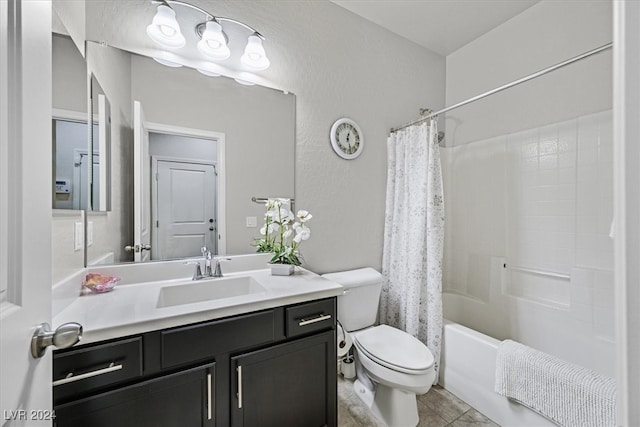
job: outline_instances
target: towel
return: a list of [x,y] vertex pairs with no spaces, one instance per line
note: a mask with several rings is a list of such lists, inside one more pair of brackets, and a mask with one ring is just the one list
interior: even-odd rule
[[615,426],[615,384],[614,380],[586,368],[575,365],[550,355],[510,340],[505,340],[499,345],[496,362],[496,374],[495,391],[530,408],[561,426],[568,427],[608,427]]

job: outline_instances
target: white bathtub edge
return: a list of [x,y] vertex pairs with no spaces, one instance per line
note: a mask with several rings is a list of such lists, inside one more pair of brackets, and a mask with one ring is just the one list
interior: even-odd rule
[[500,341],[459,324],[445,320],[442,347],[442,354],[439,383],[443,387],[501,426],[535,427],[554,426],[556,425],[542,416],[520,404],[512,402],[494,391],[495,371],[495,363],[498,345]]

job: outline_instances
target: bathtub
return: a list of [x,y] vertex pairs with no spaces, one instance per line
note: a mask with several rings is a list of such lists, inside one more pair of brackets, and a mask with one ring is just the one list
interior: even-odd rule
[[500,341],[456,323],[445,320],[442,347],[442,354],[439,384],[452,393],[494,421],[502,426],[530,426],[534,427],[555,426],[555,424],[533,411],[494,392],[496,354]]

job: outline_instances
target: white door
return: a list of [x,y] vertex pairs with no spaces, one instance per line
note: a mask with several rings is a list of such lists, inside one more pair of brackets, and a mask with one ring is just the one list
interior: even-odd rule
[[134,240],[133,244],[134,258],[134,262],[148,261],[150,258],[150,243],[151,239],[150,232],[150,168],[149,145],[149,133],[147,129],[141,103],[138,101],[134,101],[134,213]]
[[215,199],[216,180],[214,164],[207,164],[158,160],[157,165],[157,186],[156,197],[157,215],[156,220],[157,236],[152,253],[154,259],[167,259],[180,258],[200,255],[202,246],[206,246],[212,253],[216,254],[217,231]]
[[51,229],[52,169],[51,140],[51,2],[22,0],[1,0],[0,5],[0,410],[3,416],[2,425],[20,426],[51,425],[52,387],[51,349],[47,350],[43,358],[33,358],[30,354],[30,342],[37,325],[43,322],[51,323],[52,315],[51,292]]

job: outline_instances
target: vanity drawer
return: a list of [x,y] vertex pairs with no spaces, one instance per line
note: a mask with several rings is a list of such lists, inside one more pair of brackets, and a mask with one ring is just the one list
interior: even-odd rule
[[326,299],[290,306],[286,308],[286,337],[292,337],[305,334],[312,332],[335,327],[336,319],[336,301],[334,297]]
[[142,337],[133,338],[116,341],[84,348],[80,347],[76,349],[53,353],[53,382],[54,400],[58,401],[79,394],[84,394],[90,391],[139,377],[143,374],[142,353]]
[[160,340],[161,352],[161,365],[162,369],[210,359],[214,355],[227,353],[271,342],[277,338],[276,331],[276,317],[274,309],[261,312],[220,320],[162,331]]

